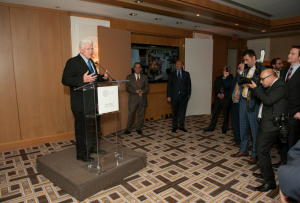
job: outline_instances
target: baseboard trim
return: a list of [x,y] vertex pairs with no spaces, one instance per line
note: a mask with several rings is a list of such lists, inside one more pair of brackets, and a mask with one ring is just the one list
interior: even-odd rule
[[5,151],[22,148],[32,146],[38,145],[46,143],[56,142],[64,140],[73,139],[75,138],[75,136],[74,132],[68,132],[70,133],[65,133],[52,135],[48,136],[35,138],[17,141],[5,143],[1,143],[0,146],[0,151]]

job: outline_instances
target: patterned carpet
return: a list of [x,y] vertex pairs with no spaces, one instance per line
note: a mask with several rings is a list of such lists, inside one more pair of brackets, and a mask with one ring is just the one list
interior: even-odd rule
[[[210,115],[204,116],[192,116],[186,117],[186,127],[189,132],[185,134],[181,131],[171,133],[171,119],[166,119],[145,123],[143,130],[144,136],[140,136],[134,132],[124,137],[124,145],[135,150],[147,153],[148,161],[147,167],[127,178],[114,187],[98,193],[83,202],[90,203],[97,203],[101,202],[108,203],[136,203],[165,202],[170,203],[179,202],[183,203],[192,202],[202,203],[207,202],[223,202],[227,203],[236,202],[280,202],[278,185],[277,189],[266,193],[256,192],[252,189],[261,184],[262,180],[256,178],[251,175],[252,172],[259,172],[258,165],[249,165],[244,161],[249,158],[231,158],[230,154],[237,152],[239,148],[228,144],[233,140],[233,133],[231,129],[224,136],[220,128],[223,119],[219,119],[216,131],[205,133],[201,130],[208,126],[210,121]],[[35,161],[36,157],[66,149],[74,146],[74,140],[61,141],[63,142],[52,143],[4,152],[0,152],[0,202],[18,203],[22,202],[31,203],[39,202],[44,203],[51,202],[68,203],[77,201],[36,171]],[[273,148],[271,152],[273,163],[279,160],[277,149]],[[106,140],[113,142],[115,138],[107,136]]]

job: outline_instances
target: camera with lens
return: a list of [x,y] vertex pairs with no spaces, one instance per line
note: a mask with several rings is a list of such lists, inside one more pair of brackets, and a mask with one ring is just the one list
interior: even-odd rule
[[287,116],[283,114],[279,115],[281,116],[274,116],[273,120],[273,124],[279,127],[279,137],[281,142],[283,143],[287,143],[289,129],[288,120],[288,116]]

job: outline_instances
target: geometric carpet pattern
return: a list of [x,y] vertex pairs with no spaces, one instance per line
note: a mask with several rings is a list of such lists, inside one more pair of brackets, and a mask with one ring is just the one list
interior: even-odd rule
[[[230,154],[237,152],[240,147],[229,145],[233,140],[233,133],[231,128],[226,134],[221,134],[222,117],[218,122],[215,131],[206,133],[201,130],[209,125],[211,116],[207,115],[186,117],[186,129],[190,132],[186,133],[178,130],[175,134],[171,132],[171,119],[166,119],[145,123],[143,127],[143,137],[135,132],[124,136],[123,144],[127,147],[147,154],[147,167],[128,177],[112,187],[96,194],[83,201],[87,203],[137,203],[141,202],[146,203],[173,203],[177,202],[186,203],[224,202],[229,203],[239,202],[244,203],[280,202],[279,188],[265,193],[254,191],[254,187],[261,185],[263,181],[252,176],[252,172],[259,172],[259,165],[247,165],[248,157],[240,158],[231,158]],[[75,140],[68,140],[55,143],[51,143],[8,151],[0,152],[0,202],[19,203],[23,202],[30,203],[40,202],[44,203],[51,202],[64,203],[79,202],[37,172],[35,161],[37,157],[63,150],[74,146]],[[277,162],[279,158],[276,146],[271,149],[272,162]],[[114,137],[106,136],[105,140],[114,142]],[[275,170],[277,184],[277,171]],[[249,151],[252,146],[250,141]]]

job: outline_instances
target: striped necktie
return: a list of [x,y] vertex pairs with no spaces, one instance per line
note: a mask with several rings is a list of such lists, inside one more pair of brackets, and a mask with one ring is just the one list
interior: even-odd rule
[[286,82],[287,84],[289,80],[290,80],[293,68],[294,67],[291,67],[286,78]]
[[[242,96],[245,98],[247,98],[248,90],[248,86],[244,86],[243,93],[242,91]],[[254,71],[254,68],[251,68],[248,73],[247,76],[247,78],[250,78],[252,75]]]

